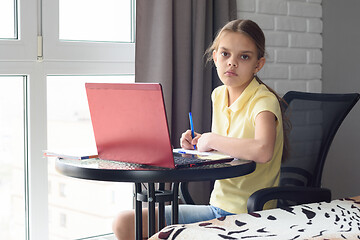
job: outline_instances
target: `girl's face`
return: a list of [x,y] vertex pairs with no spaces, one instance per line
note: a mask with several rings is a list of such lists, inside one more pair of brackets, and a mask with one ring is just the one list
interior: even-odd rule
[[214,50],[213,55],[213,59],[216,66],[218,75],[223,84],[229,89],[241,92],[246,88],[257,72],[261,69],[265,62],[265,58],[258,59],[257,56],[258,52],[255,44],[252,39],[243,33],[233,32],[224,32],[220,39],[218,49]]

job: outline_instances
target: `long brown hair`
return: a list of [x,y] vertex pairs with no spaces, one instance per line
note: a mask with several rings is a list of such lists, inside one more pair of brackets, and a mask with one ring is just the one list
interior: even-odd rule
[[[224,26],[217,34],[211,46],[206,50],[207,60],[209,62],[213,60],[213,51],[218,49],[220,42],[221,37],[224,32],[233,32],[242,33],[246,35],[252,39],[256,46],[257,50],[257,58],[259,59],[265,56],[265,37],[263,32],[259,26],[254,22],[250,20],[243,20],[240,19],[231,21]],[[282,159],[283,163],[288,157],[289,155],[289,143],[288,136],[291,128],[291,124],[285,113],[285,108],[287,104],[275,91],[266,84],[255,74],[255,77],[259,84],[265,85],[271,93],[272,93],[276,96],[279,102],[281,110],[283,127],[284,139]]]

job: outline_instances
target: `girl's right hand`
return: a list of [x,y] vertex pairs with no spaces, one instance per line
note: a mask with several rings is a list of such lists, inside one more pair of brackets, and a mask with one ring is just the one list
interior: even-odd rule
[[194,145],[196,145],[198,140],[201,135],[201,134],[195,132],[195,136],[193,139],[191,135],[191,130],[187,130],[187,131],[183,133],[180,139],[180,144],[181,148],[185,149],[192,150],[194,149]]

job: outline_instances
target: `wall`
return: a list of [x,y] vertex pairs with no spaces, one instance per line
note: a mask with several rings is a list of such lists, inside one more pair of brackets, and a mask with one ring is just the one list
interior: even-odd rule
[[321,0],[237,0],[238,17],[253,20],[258,23],[265,33],[267,50],[268,55],[266,64],[259,74],[260,78],[281,95],[290,90],[321,92],[322,86],[321,80],[322,68],[322,34],[322,13]]
[[[356,92],[360,93],[360,77],[359,73],[360,65],[359,61],[360,51],[360,33],[359,29],[360,17],[359,13],[360,7],[360,1],[356,0],[323,0],[323,20],[324,24],[323,35],[323,92],[335,92],[339,93],[350,92]],[[358,102],[343,123],[336,136],[330,149],[324,170],[323,185],[331,189],[333,194],[333,198],[336,198],[360,195],[360,187],[356,184],[360,182],[360,174],[358,173],[360,168],[360,147],[359,143],[360,135],[360,103]]]
[[[360,4],[358,0],[267,0],[237,0],[238,17],[251,19],[257,22],[266,34],[268,58],[267,63],[259,76],[279,93],[283,94],[290,90],[294,90],[314,92],[360,92],[360,78],[357,71],[360,67],[358,56],[360,56],[360,33],[358,29]],[[323,186],[332,189],[333,198],[360,195],[360,189],[356,183],[360,181],[360,175],[358,171],[360,167],[360,149],[359,145],[360,133],[359,125],[360,119],[360,104],[359,102],[345,120],[338,132],[331,147],[324,170],[323,180]]]

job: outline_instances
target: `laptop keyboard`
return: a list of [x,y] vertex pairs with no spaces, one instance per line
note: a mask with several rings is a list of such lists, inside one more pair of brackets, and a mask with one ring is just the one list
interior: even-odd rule
[[174,159],[175,165],[181,165],[192,164],[197,163],[206,162],[206,160],[196,158],[186,157],[178,156],[174,156]]

